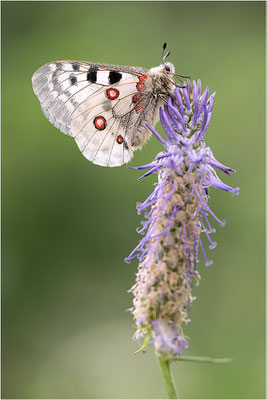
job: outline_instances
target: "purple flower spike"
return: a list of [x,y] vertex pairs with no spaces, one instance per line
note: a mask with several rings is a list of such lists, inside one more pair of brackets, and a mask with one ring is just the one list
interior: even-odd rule
[[191,292],[193,284],[198,284],[200,276],[196,268],[198,261],[198,251],[202,252],[206,266],[211,266],[213,262],[208,257],[205,248],[214,249],[217,243],[209,237],[216,231],[211,225],[210,220],[223,228],[225,221],[219,219],[209,207],[209,187],[217,188],[236,196],[240,188],[234,188],[222,182],[214,169],[220,170],[229,175],[236,170],[219,163],[205,142],[205,135],[211,119],[214,102],[215,92],[209,97],[208,87],[201,96],[201,81],[187,81],[182,88],[177,87],[160,113],[160,120],[166,136],[166,140],[161,137],[155,129],[147,125],[155,137],[160,141],[164,148],[149,164],[133,168],[147,171],[140,179],[152,174],[158,173],[158,181],[149,197],[142,203],[137,204],[138,214],[145,212],[145,218],[137,232],[144,236],[125,261],[129,262],[135,257],[140,261],[135,284],[130,290],[134,296],[132,312],[136,323],[135,339],[150,334],[157,352],[170,357],[180,354],[183,349],[188,347],[188,343],[183,335],[182,324],[190,323],[187,314],[194,299]]

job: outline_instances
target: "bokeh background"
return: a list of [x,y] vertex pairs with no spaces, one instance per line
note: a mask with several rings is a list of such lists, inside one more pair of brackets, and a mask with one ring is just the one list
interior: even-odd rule
[[[136,214],[135,205],[150,193],[155,176],[138,183],[139,172],[124,167],[110,169],[92,165],[80,153],[74,141],[61,133],[46,120],[31,87],[31,76],[36,69],[47,62],[59,59],[73,59],[150,67],[160,64],[161,45],[166,40],[172,53],[168,61],[175,63],[177,72],[202,80],[204,85],[217,92],[212,122],[205,136],[217,159],[237,170],[236,175],[222,177],[226,183],[241,188],[239,197],[232,198],[228,193],[211,189],[211,206],[214,212],[228,223],[224,229],[217,227],[216,240],[219,246],[208,254],[215,264],[207,269],[201,261],[199,268],[202,278],[200,286],[193,290],[198,299],[190,312],[192,324],[184,330],[190,338],[190,346],[183,355],[233,357],[234,363],[223,365],[180,363],[173,366],[173,372],[182,398],[264,398],[264,18],[265,6],[262,2],[2,2],[2,56],[3,230],[2,349],[2,398],[160,398],[164,395],[152,345],[145,355],[131,356],[139,345],[131,341],[134,330],[131,314],[125,312],[133,300],[126,292],[134,282],[137,263],[124,264],[123,260],[140,239],[135,231],[141,220]],[[131,165],[140,165],[151,160],[162,147],[153,137],[142,151],[136,153]]]

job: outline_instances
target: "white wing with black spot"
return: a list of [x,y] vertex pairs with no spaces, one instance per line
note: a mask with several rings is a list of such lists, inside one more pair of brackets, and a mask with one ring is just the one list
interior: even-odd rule
[[104,166],[118,166],[128,162],[132,156],[131,139],[128,133],[129,127],[133,128],[139,116],[139,111],[136,107],[136,98],[139,94],[138,89],[139,78],[145,74],[146,70],[142,68],[70,61],[60,61],[50,63],[38,69],[32,77],[33,89],[39,100],[43,111],[48,120],[62,132],[73,137],[84,156],[93,163]]

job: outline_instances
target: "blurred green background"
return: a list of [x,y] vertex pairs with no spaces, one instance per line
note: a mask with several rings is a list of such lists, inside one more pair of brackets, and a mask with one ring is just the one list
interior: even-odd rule
[[[210,269],[199,263],[202,284],[193,291],[198,298],[190,312],[192,324],[184,330],[190,337],[190,346],[183,355],[233,357],[235,362],[227,365],[217,365],[180,363],[172,367],[181,398],[264,398],[264,16],[264,2],[2,2],[2,90],[3,196],[2,389],[2,398],[162,398],[164,395],[152,345],[145,355],[131,356],[139,345],[130,341],[134,331],[132,316],[124,311],[131,306],[132,297],[124,292],[134,283],[137,262],[127,265],[123,261],[140,239],[135,231],[141,220],[136,214],[135,203],[144,200],[151,191],[155,176],[138,183],[139,172],[123,167],[111,169],[93,165],[82,156],[73,140],[61,133],[46,120],[31,87],[31,76],[36,69],[47,62],[60,59],[72,59],[149,67],[160,64],[161,45],[166,40],[171,54],[169,61],[175,64],[177,72],[190,75],[217,93],[212,121],[206,135],[207,142],[218,160],[236,169],[237,173],[231,178],[223,176],[225,183],[241,188],[240,196],[233,198],[226,192],[212,190],[211,207],[218,216],[228,222],[224,229],[217,227],[216,240],[219,246],[208,256],[215,261]],[[151,160],[162,147],[153,137],[142,151],[136,153],[131,165],[140,165]]]

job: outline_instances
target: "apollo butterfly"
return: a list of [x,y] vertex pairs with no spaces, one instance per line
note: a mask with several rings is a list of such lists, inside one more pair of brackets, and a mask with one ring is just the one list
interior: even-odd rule
[[51,62],[39,68],[33,75],[32,79],[33,89],[39,100],[44,114],[53,125],[65,134],[73,137],[83,155],[94,164],[112,167],[121,165],[130,161],[134,150],[142,147],[149,137],[150,132],[145,124],[155,125],[158,119],[159,107],[164,105],[167,101],[168,95],[174,88],[176,84],[174,80],[175,72],[173,64],[164,61],[170,52],[163,56],[166,46],[164,42],[162,54],[163,65],[149,69],[138,67],[77,61],[59,61]]

